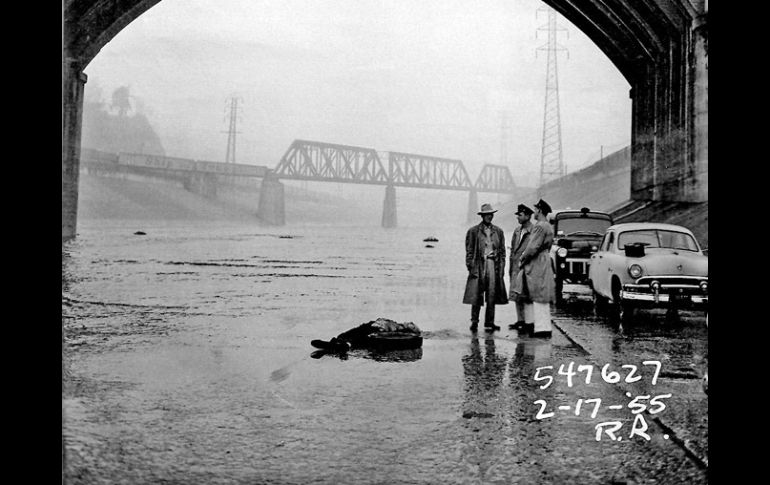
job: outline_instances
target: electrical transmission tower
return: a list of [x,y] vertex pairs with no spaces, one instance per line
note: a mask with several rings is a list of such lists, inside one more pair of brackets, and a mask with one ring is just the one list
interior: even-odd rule
[[240,97],[232,96],[228,99],[225,111],[227,112],[229,106],[229,120],[228,137],[225,163],[236,163],[236,134],[239,133],[236,129],[237,122],[240,114],[238,103],[243,101]]
[[547,51],[547,63],[546,86],[541,155],[540,180],[539,184],[541,188],[548,181],[566,174],[562,156],[562,148],[558,82],[557,55],[558,51],[567,51],[567,49],[557,43],[557,31],[566,31],[565,27],[556,25],[556,13],[551,7],[544,7],[537,10],[547,12],[548,20],[547,24],[539,27],[537,31],[548,31],[548,43],[537,48],[536,51]]

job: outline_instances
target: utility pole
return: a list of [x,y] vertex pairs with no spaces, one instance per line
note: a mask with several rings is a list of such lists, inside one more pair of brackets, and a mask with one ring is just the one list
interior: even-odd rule
[[[507,110],[501,110],[500,113],[501,119],[501,123],[500,127],[501,131],[500,146],[500,165],[507,167],[510,161],[510,150],[511,120],[511,112]],[[499,205],[501,198],[501,194],[497,193],[497,202]],[[515,167],[508,167],[511,169],[511,173],[516,173]]]
[[500,149],[500,165],[507,166],[509,162],[509,153],[510,143],[509,139],[511,130],[511,112],[503,110],[500,111],[501,121],[500,130],[501,128]]
[[236,163],[236,134],[239,133],[236,129],[237,122],[240,114],[238,103],[243,101],[239,96],[232,96],[227,101],[225,110],[227,114],[229,106],[229,120],[228,137],[225,163]]
[[551,7],[541,7],[536,12],[547,11],[548,22],[536,30],[548,32],[548,43],[537,48],[536,53],[543,50],[547,52],[546,88],[542,140],[540,176],[539,186],[541,187],[549,181],[565,175],[565,167],[563,162],[562,151],[557,60],[557,52],[568,50],[557,43],[557,31],[566,31],[565,27],[556,25],[556,13]]

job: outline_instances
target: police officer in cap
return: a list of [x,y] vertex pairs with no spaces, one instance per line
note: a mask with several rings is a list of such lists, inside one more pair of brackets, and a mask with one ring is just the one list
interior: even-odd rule
[[[522,275],[520,273],[522,269],[519,263],[521,256],[526,248],[533,225],[531,221],[531,217],[534,211],[530,208],[523,204],[519,204],[515,214],[520,225],[514,230],[511,242],[511,251],[509,271],[510,281],[510,290],[509,299],[515,302],[515,323],[508,326],[510,329],[526,330],[528,323],[534,326],[534,316],[532,313],[532,305],[526,306],[525,303],[531,303],[528,296],[524,295],[520,279]],[[526,315],[525,309],[530,309],[529,315]],[[515,284],[519,278],[519,285]]]
[[534,321],[531,329],[531,336],[536,337],[551,338],[552,332],[550,305],[555,300],[555,284],[553,271],[550,258],[550,251],[554,237],[553,229],[546,216],[553,211],[548,203],[541,199],[534,205],[536,222],[533,226],[526,246],[519,259],[519,263],[522,269],[523,293],[530,298],[531,303],[525,303],[525,317],[527,313],[526,306],[530,305]]

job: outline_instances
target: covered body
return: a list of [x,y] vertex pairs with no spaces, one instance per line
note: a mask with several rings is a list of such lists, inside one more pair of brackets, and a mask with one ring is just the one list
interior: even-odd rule
[[[374,321],[368,322],[338,335],[335,340],[347,342],[351,348],[363,348],[377,346],[387,340],[394,344],[410,342],[412,346],[418,346],[416,337],[421,337],[421,330],[412,322],[396,322],[392,320],[384,318],[379,318]],[[421,338],[418,343],[421,344]]]

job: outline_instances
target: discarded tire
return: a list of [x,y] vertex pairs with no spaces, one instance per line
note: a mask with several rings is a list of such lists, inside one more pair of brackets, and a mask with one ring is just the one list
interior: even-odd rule
[[400,349],[411,349],[418,348],[422,346],[423,339],[420,335],[401,333],[396,333],[383,332],[370,335],[367,338],[368,347],[381,350]]

